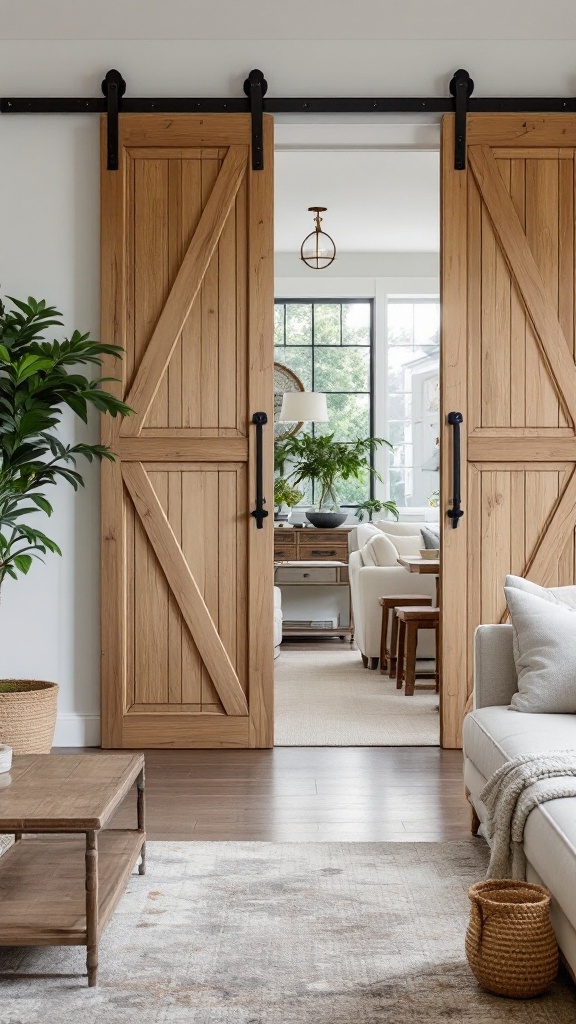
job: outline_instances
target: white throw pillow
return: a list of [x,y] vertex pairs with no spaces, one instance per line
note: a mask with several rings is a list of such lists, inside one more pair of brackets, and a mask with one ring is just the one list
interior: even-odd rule
[[378,534],[371,537],[361,550],[361,554],[364,565],[384,566],[388,567],[397,565],[398,553],[394,545],[390,539],[379,531]]
[[[421,526],[425,524],[410,522],[400,522],[388,520],[379,520],[375,525],[383,532],[392,537],[403,536],[410,536],[419,535]],[[422,547],[422,542],[419,546]]]
[[514,654],[518,679],[518,692],[512,697],[511,706],[514,710],[530,713],[576,713],[576,610],[563,603],[541,597],[515,586],[505,586],[505,592],[516,642]]
[[358,546],[358,549],[362,549],[367,542],[374,536],[380,536],[380,531],[372,524],[367,523],[365,524],[361,524],[356,527],[356,542]]
[[419,532],[417,535],[409,536],[395,536],[390,538],[400,556],[408,556],[417,557],[423,545],[422,537]]
[[576,586],[567,586],[555,588],[545,588],[523,578],[512,575],[507,575],[505,581],[505,587],[513,587],[551,602],[565,604],[572,608],[576,609]]

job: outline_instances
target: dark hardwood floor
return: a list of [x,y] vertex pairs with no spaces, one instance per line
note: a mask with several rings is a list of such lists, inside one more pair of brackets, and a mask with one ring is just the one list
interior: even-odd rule
[[[461,752],[429,747],[305,748],[295,747],[245,751],[211,750],[158,750],[146,752],[147,831],[151,840],[352,841],[436,841],[465,838],[470,835],[468,811],[463,789]],[[134,801],[131,797],[115,818],[115,825],[132,823]]]

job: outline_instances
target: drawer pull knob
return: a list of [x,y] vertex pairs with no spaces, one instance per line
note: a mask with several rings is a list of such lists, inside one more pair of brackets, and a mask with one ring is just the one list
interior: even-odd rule
[[334,556],[337,554],[336,550],[323,550],[317,549],[312,551],[312,555],[323,556]]
[[310,574],[311,573],[304,573],[303,576],[305,578],[309,578]]

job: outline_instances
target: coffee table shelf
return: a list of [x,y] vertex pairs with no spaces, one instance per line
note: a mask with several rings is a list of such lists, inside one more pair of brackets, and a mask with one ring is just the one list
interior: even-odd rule
[[[88,986],[95,986],[97,977],[99,939],[124,891],[126,883],[138,860],[138,874],[145,874],[145,839],[144,758],[142,754],[83,754],[79,755],[25,755],[15,757],[11,771],[2,776],[0,792],[0,833],[13,833],[17,842],[0,858],[0,946],[86,945]],[[136,810],[137,826],[133,831],[106,828],[112,816],[135,782],[137,793]]]
[[[0,946],[86,945],[86,901],[84,859],[85,843],[83,837],[26,838],[10,848],[0,860]],[[98,878],[98,938],[102,934],[125,888],[127,882],[140,856],[143,836],[135,830],[104,830],[99,837]]]

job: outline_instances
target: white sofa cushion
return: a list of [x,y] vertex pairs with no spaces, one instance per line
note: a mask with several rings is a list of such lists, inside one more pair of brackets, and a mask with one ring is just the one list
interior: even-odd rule
[[416,535],[396,536],[391,538],[393,543],[397,550],[399,556],[418,556],[422,546],[422,538],[420,533]]
[[[396,522],[384,520],[379,520],[375,525],[383,532],[392,537],[405,536],[411,536],[418,535],[420,542],[420,527],[424,524],[408,522]],[[419,547],[423,546],[421,541]]]
[[381,536],[381,531],[373,524],[368,523],[366,524],[361,524],[356,527],[356,539],[357,549],[360,550],[375,536]]
[[463,742],[466,757],[470,758],[486,779],[503,765],[505,761],[525,752],[547,752],[551,750],[576,749],[576,717],[568,714],[535,714],[525,715],[517,714],[504,706],[493,706],[478,709],[465,716],[463,728]]
[[576,610],[552,597],[544,598],[513,586],[505,586],[505,592],[515,637],[515,658],[518,677],[518,692],[512,697],[511,706],[517,711],[531,713],[546,713],[551,714],[576,713]]
[[[475,795],[482,820],[485,812],[476,797],[484,782],[507,761],[517,755],[528,751],[544,753],[560,749],[576,749],[576,718],[571,715],[551,715],[542,714],[518,715],[501,706],[482,708],[466,716],[464,723],[465,777],[466,783]],[[536,871],[558,901],[571,924],[576,928],[576,887],[574,881],[576,866],[576,800],[563,798],[546,802],[533,810],[527,820],[524,836],[524,846],[528,862]]]
[[398,552],[393,542],[385,535],[378,530],[364,545],[361,549],[362,560],[364,565],[381,566],[397,566]]

